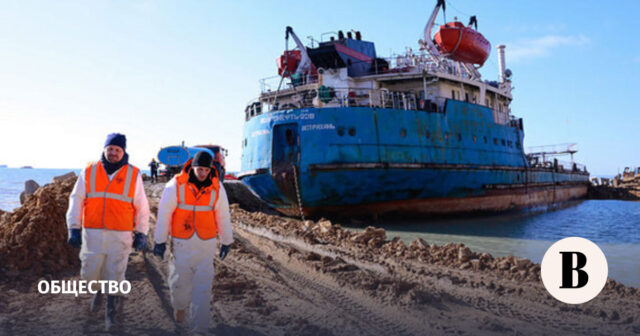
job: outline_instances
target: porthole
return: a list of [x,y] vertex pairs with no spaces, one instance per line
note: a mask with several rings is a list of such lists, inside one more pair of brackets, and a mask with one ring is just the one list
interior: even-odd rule
[[428,140],[430,137],[430,132],[429,131],[425,131],[425,136]]
[[337,130],[337,134],[340,136],[344,136],[345,132],[344,128],[342,127],[338,127]]
[[407,134],[407,133],[406,129],[402,128],[400,131],[400,133],[401,137],[405,138]]
[[486,145],[487,143],[487,137],[485,136],[483,136],[483,140]]
[[462,141],[462,137],[460,133],[457,133],[457,137],[458,141]]
[[476,143],[477,139],[475,135],[472,135],[472,139],[474,143]]
[[449,136],[449,133],[447,132],[445,132],[444,137],[445,140],[448,140]]
[[349,127],[348,134],[351,136],[355,136],[356,132],[355,128],[353,127],[351,127],[350,129]]

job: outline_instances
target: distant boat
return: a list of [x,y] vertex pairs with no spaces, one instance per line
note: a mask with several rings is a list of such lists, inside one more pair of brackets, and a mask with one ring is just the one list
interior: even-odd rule
[[31,166],[22,166],[21,169],[33,169],[33,167]]

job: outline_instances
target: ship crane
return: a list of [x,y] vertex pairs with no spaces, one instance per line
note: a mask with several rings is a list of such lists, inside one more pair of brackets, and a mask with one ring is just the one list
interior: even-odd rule
[[[306,77],[304,82],[306,83],[310,82],[311,77],[313,70],[313,65],[305,46],[294,32],[292,27],[287,26],[285,36],[285,52],[282,57],[283,61],[283,67],[280,82],[277,89],[273,104],[276,105],[281,87],[285,77],[292,77],[305,75]],[[288,45],[290,36],[292,37],[297,46],[300,51],[300,60],[293,74],[294,76],[289,72],[289,67],[288,62],[291,61],[290,58]],[[295,91],[295,84],[292,86]]]
[[311,71],[311,67],[312,63],[306,48],[303,44],[290,26],[286,26],[286,33],[285,38],[288,47],[288,42],[289,36],[291,36],[299,49],[300,49],[301,53],[301,59],[296,69],[295,74],[304,74],[309,75]]

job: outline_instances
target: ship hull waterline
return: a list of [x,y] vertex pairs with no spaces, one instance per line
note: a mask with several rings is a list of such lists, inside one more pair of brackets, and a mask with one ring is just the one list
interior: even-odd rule
[[[512,193],[461,198],[438,198],[392,201],[363,204],[334,206],[302,207],[305,216],[321,215],[330,216],[365,217],[374,216],[397,215],[409,217],[435,215],[460,215],[472,213],[492,213],[514,211],[518,211],[535,208],[556,206],[569,201],[583,199],[587,192],[587,185],[574,185],[570,186],[559,186],[555,188],[540,188],[530,189],[526,192],[516,191]],[[289,207],[277,207],[277,211],[287,216],[294,217],[300,217],[300,211],[298,206],[293,205]]]

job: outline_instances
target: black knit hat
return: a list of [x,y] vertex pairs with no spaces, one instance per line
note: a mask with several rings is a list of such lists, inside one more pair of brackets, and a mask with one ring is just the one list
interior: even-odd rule
[[110,145],[116,145],[120,147],[124,150],[126,149],[126,139],[125,135],[118,133],[112,133],[107,136],[104,146],[105,147],[106,147]]
[[209,152],[205,151],[199,151],[199,152],[195,154],[193,158],[192,165],[194,167],[198,166],[203,167],[211,168],[212,166],[213,158]]

